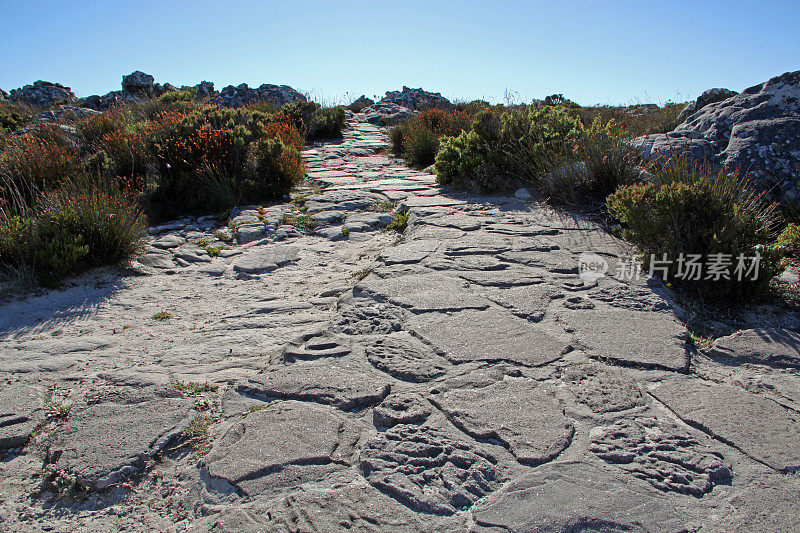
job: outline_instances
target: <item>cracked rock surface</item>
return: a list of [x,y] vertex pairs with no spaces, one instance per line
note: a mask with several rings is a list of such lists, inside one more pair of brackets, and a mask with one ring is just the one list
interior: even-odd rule
[[[633,250],[592,220],[521,197],[462,195],[438,186],[433,175],[406,167],[380,150],[389,143],[383,123],[399,113],[397,107],[377,106],[349,117],[343,139],[306,147],[307,183],[289,204],[237,207],[223,225],[212,216],[188,217],[152,227],[142,254],[127,268],[95,270],[56,289],[4,299],[0,305],[0,531],[226,531],[521,532],[544,531],[792,531],[799,508],[800,380],[796,313],[758,308],[746,325],[698,350],[689,344],[684,312],[665,285],[652,278],[621,279],[616,258]],[[578,275],[578,257],[585,250],[603,255],[610,263],[608,275],[586,284]],[[410,216],[403,234],[385,228],[400,213]]]

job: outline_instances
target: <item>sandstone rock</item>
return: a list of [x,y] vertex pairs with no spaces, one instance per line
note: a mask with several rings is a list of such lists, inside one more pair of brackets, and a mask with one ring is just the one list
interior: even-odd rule
[[148,460],[181,436],[191,419],[193,400],[184,398],[153,398],[126,403],[104,402],[73,407],[65,423],[58,430],[54,444],[50,448],[49,454],[57,470],[69,476],[74,476],[78,483],[88,489],[101,490],[140,474]]
[[64,105],[60,105],[56,109],[43,112],[36,115],[35,120],[42,122],[62,122],[67,119],[83,119],[97,115],[100,113],[91,109]]
[[377,406],[373,410],[373,421],[376,426],[383,427],[391,427],[400,424],[416,424],[424,422],[432,412],[430,404],[420,394],[404,392],[392,394],[387,397]]
[[404,121],[413,114],[411,110],[403,106],[389,102],[378,102],[362,110],[366,121],[370,123],[382,126],[391,126],[396,125]]
[[562,378],[564,382],[570,384],[577,401],[588,406],[593,412],[601,414],[614,413],[644,406],[646,402],[638,386],[631,380],[625,377],[621,373],[603,369],[602,367],[592,364],[583,364],[566,367],[563,371]]
[[593,430],[591,450],[609,463],[616,464],[626,471],[639,478],[647,481],[660,490],[682,493],[699,497],[711,491],[715,484],[730,483],[732,476],[730,469],[724,462],[721,454],[712,452],[676,426],[664,424],[650,418],[639,418],[632,421],[628,420],[619,421],[612,425]]
[[250,103],[261,102],[271,102],[279,106],[300,101],[308,101],[305,96],[287,85],[281,85],[263,84],[257,88],[250,88],[247,84],[243,83],[237,86],[230,85],[223,88],[215,98],[220,103],[228,107],[239,107]]
[[254,411],[237,423],[224,435],[216,441],[212,450],[203,460],[201,467],[208,477],[209,489],[226,492],[232,489],[242,495],[270,494],[281,488],[295,486],[348,466],[359,437],[359,431],[347,418],[328,407],[292,401],[276,403]]
[[455,389],[445,393],[439,397],[434,397],[430,400],[446,414],[449,420],[468,434],[479,439],[496,439],[509,449],[519,462],[528,465],[537,465],[554,459],[570,444],[574,431],[573,423],[564,416],[563,409],[551,394],[538,383],[530,380],[504,380],[484,388]]
[[356,362],[348,358],[323,358],[323,359],[273,367],[253,378],[238,383],[235,388],[239,393],[267,401],[275,399],[300,400],[332,405],[344,410],[358,409],[379,403],[390,393],[391,379],[384,375],[369,368],[368,364]]
[[686,343],[686,329],[668,314],[636,311],[614,308],[563,311],[559,317],[573,333],[588,355],[601,360],[626,365],[682,371],[686,370],[688,363],[688,347]]
[[130,94],[148,97],[152,97],[153,95],[154,77],[153,76],[137,70],[130,74],[122,76],[122,90]]
[[664,381],[649,393],[668,406],[685,422],[706,432],[780,471],[791,472],[800,468],[800,450],[790,444],[800,439],[800,418],[797,414],[762,396],[749,393],[736,386],[715,383],[683,377]]
[[434,273],[381,278],[371,277],[364,280],[354,288],[354,296],[366,296],[387,301],[392,304],[407,308],[416,313],[430,311],[457,311],[465,309],[486,309],[489,304],[487,300],[472,292],[465,286],[465,282],[457,278]]
[[496,488],[497,484],[495,466],[496,459],[479,450],[475,446],[444,431],[433,427],[401,424],[387,430],[367,442],[361,451],[360,468],[365,478],[378,489],[418,512],[445,515],[450,515],[468,508],[476,501]]
[[19,383],[3,384],[0,388],[0,451],[24,445],[28,442],[32,432],[44,422],[45,416],[42,391],[35,386]]
[[34,106],[41,107],[48,107],[62,103],[71,103],[76,101],[75,95],[70,88],[57,83],[53,83],[39,80],[30,85],[26,85],[21,88],[11,90],[9,97],[10,101],[23,103]]
[[405,315],[404,310],[389,304],[375,302],[371,300],[359,299],[343,309],[332,319],[331,326],[332,331],[350,335],[368,335],[387,334],[401,330]]
[[450,314],[438,313],[425,313],[413,316],[410,320],[407,327],[441,351],[447,359],[455,363],[462,363],[468,361],[511,361],[528,366],[540,366],[557,360],[569,350],[569,346],[541,328],[504,310],[489,309],[484,311],[468,310]]
[[263,223],[255,223],[251,224],[247,224],[236,227],[236,233],[239,244],[247,244],[262,239],[266,237],[266,229]]
[[[796,168],[800,161],[800,70],[777,76],[761,84],[749,88],[738,94],[702,105],[671,133],[646,136],[633,140],[645,158],[666,156],[681,151],[687,151],[695,158],[730,171],[740,170],[751,173],[764,189],[771,192],[780,200],[797,200]],[[728,94],[716,92],[703,100],[714,100]]]
[[439,93],[434,93],[426,91],[420,88],[411,88],[404,86],[401,91],[392,91],[386,92],[386,96],[378,103],[393,103],[404,107],[414,111],[431,108],[450,108],[453,104]]
[[297,260],[299,250],[297,247],[288,245],[264,245],[255,248],[239,258],[234,263],[233,268],[238,272],[249,274],[258,274],[270,272],[284,265]]
[[442,375],[446,372],[449,365],[428,346],[405,332],[390,335],[367,342],[364,347],[365,354],[370,363],[376,368],[398,379],[416,383],[429,381]]
[[744,329],[729,336],[718,338],[711,348],[705,351],[709,356],[737,361],[746,361],[763,364],[800,368],[800,333],[781,328]]
[[362,95],[352,102],[347,108],[357,113],[361,111],[365,108],[374,104],[374,100],[368,98],[364,95]]
[[694,101],[688,104],[677,117],[677,122],[680,124],[686,121],[687,118],[699,111],[708,104],[718,102],[739,94],[735,91],[724,88],[713,88],[705,91]]
[[475,505],[471,511],[475,524],[469,531],[486,533],[501,531],[528,533],[595,531],[612,532],[634,531],[663,533],[686,530],[687,520],[676,511],[672,502],[664,499],[658,491],[646,485],[637,484],[617,476],[593,463],[567,462],[539,466],[507,484],[499,491]]

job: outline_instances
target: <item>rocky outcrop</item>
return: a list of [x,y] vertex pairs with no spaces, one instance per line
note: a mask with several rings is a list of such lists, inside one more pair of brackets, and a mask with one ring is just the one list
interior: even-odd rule
[[705,91],[693,102],[690,103],[682,110],[677,119],[678,123],[682,123],[689,117],[709,104],[718,102],[739,94],[735,91],[724,88],[713,88]]
[[800,199],[797,177],[800,166],[800,70],[778,76],[736,94],[725,89],[713,89],[704,93],[690,108],[685,119],[673,132],[640,137],[634,140],[644,157],[649,158],[687,152],[694,158],[732,172],[741,171],[750,174],[764,189],[769,191],[779,200],[795,201]]
[[39,107],[48,107],[62,103],[71,103],[76,101],[75,95],[71,89],[60,84],[39,80],[30,85],[26,85],[21,88],[13,89],[8,98],[13,101]]
[[228,107],[238,107],[249,104],[259,102],[271,102],[280,105],[302,101],[308,101],[305,96],[287,85],[281,85],[263,84],[257,88],[250,88],[245,82],[237,86],[230,85],[222,89],[218,96],[219,103]]
[[364,120],[372,124],[386,126],[392,126],[404,121],[414,113],[411,110],[398,104],[381,101],[365,108],[362,111],[364,115]]
[[122,76],[122,90],[110,92],[104,95],[92,95],[83,99],[82,103],[83,107],[101,111],[113,107],[127,105],[158,97],[168,92],[173,92],[178,89],[170,83],[163,84],[155,83],[153,76],[137,70],[130,74]]
[[374,104],[374,100],[368,98],[364,95],[361,96],[352,102],[348,107],[351,111],[358,112],[362,111],[365,108]]
[[392,91],[386,92],[386,96],[379,102],[384,103],[394,103],[412,110],[418,110],[432,108],[450,108],[453,104],[447,99],[442,97],[441,93],[434,93],[426,91],[420,88],[411,88],[403,86],[402,91]]

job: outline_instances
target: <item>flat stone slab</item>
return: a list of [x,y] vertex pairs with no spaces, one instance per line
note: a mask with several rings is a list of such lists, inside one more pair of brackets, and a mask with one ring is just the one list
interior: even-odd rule
[[800,449],[796,444],[800,439],[800,415],[783,407],[771,400],[762,396],[749,393],[736,386],[709,382],[699,379],[682,377],[665,380],[650,393],[670,408],[684,421],[734,446],[754,458],[782,472],[791,472],[800,468]]
[[258,274],[270,272],[285,264],[298,260],[299,247],[288,245],[263,245],[255,247],[245,254],[235,260],[233,267],[235,271],[250,274]]
[[308,401],[331,405],[347,410],[365,407],[379,403],[389,394],[392,380],[387,375],[371,369],[368,365],[352,358],[328,358],[273,367],[253,378],[237,383],[236,390],[241,394],[265,400],[279,399]]
[[600,414],[616,413],[646,406],[646,400],[639,387],[634,381],[613,370],[607,370],[596,364],[569,365],[562,370],[561,380],[565,382],[575,395],[577,401],[587,406],[592,412]]
[[418,383],[430,381],[445,374],[451,365],[437,354],[428,346],[408,333],[404,332],[381,337],[364,344],[365,356],[374,367],[400,380]]
[[88,489],[101,490],[135,476],[141,472],[147,461],[171,442],[180,437],[192,418],[194,402],[191,398],[156,398],[136,403],[107,402],[73,407],[65,423],[58,430],[56,440],[50,449],[50,456],[55,458],[55,469],[76,479],[78,483]]
[[468,310],[450,314],[438,313],[424,313],[410,318],[407,327],[437,348],[449,360],[456,363],[471,361],[511,361],[530,366],[538,366],[550,363],[561,358],[570,348],[568,344],[560,340],[544,329],[503,309],[492,308],[484,311]]
[[745,361],[763,364],[797,368],[800,368],[800,333],[780,328],[764,328],[757,330],[753,329],[743,330],[728,336],[717,339],[711,348],[706,352],[709,356],[741,361]]
[[26,445],[32,433],[45,419],[45,415],[43,402],[44,398],[40,388],[30,385],[18,383],[0,385],[0,450]]
[[574,433],[574,427],[553,395],[542,388],[541,384],[531,380],[505,380],[483,388],[450,390],[439,397],[433,396],[430,400],[446,414],[449,420],[468,434],[478,439],[496,439],[509,449],[519,462],[529,465],[536,465],[552,460],[568,447]]
[[442,515],[450,515],[470,507],[476,501],[497,487],[495,458],[486,454],[467,441],[436,427],[400,424],[389,429],[367,442],[361,451],[360,468],[365,478],[378,489],[418,512]]
[[565,310],[559,314],[559,319],[566,325],[589,356],[605,361],[625,365],[681,371],[685,371],[688,364],[688,347],[685,340],[687,335],[685,327],[679,324],[670,314],[655,312],[641,312],[618,308],[599,308],[582,310]]
[[636,483],[616,475],[608,469],[592,463],[564,462],[539,466],[511,482],[473,507],[470,512],[475,522],[469,531],[485,533],[502,531],[525,532],[567,532],[590,531],[615,532],[629,531],[666,533],[690,529],[674,506],[674,502],[663,497],[662,493],[642,482]]
[[407,264],[420,262],[431,254],[439,247],[438,243],[430,241],[414,241],[409,243],[403,244],[389,248],[380,252],[378,259],[388,265],[397,264]]
[[553,300],[565,295],[550,284],[536,284],[504,288],[496,288],[483,293],[488,299],[506,308],[519,317],[537,322],[542,319]]
[[212,490],[223,491],[231,488],[240,494],[248,496],[273,492],[281,488],[294,486],[315,479],[327,473],[347,467],[359,437],[358,429],[345,417],[330,407],[292,401],[274,403],[249,413],[216,441],[210,453],[203,460],[201,467],[210,479],[209,486]]
[[407,308],[415,312],[438,311],[454,311],[466,309],[486,309],[490,303],[484,298],[470,291],[468,283],[458,278],[435,273],[381,278],[374,276],[366,279],[356,286],[353,293],[379,299],[384,299],[396,305]]

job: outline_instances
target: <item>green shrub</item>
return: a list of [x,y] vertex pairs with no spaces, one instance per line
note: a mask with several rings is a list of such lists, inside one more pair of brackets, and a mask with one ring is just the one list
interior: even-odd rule
[[342,131],[346,122],[344,107],[325,108],[314,102],[307,102],[299,101],[292,104],[285,105],[277,115],[287,117],[293,122],[295,127],[309,140],[341,137]]
[[28,133],[5,140],[2,153],[0,153],[0,208],[18,213],[33,205],[39,195],[46,191],[56,188],[63,182],[82,173],[82,167],[77,153],[72,142],[59,127],[48,125],[41,125]]
[[44,195],[35,206],[22,215],[0,214],[0,266],[17,270],[30,270],[46,283],[65,275],[78,272],[86,268],[114,264],[129,258],[138,248],[145,233],[146,223],[142,212],[130,195],[87,180],[77,180]]
[[575,158],[541,174],[536,184],[543,196],[562,203],[579,204],[603,202],[608,195],[616,191],[620,186],[635,183],[642,171],[638,154],[624,142],[621,131],[613,119],[604,125],[597,118],[574,142],[571,156]]
[[472,119],[472,115],[465,111],[456,109],[446,110],[431,108],[422,111],[416,114],[404,123],[391,129],[389,133],[394,153],[399,156],[403,157],[410,166],[418,168],[424,168],[433,164],[440,147],[440,139],[443,137],[459,135],[462,131],[469,130]]
[[196,110],[163,128],[154,137],[152,145],[159,167],[159,174],[156,187],[149,198],[151,211],[156,218],[164,218],[187,212],[218,211],[242,203],[256,203],[278,199],[288,192],[304,175],[304,168],[299,152],[302,142],[300,135],[284,115],[272,116],[245,108],[235,109],[211,107]]
[[782,253],[787,256],[796,257],[800,257],[800,225],[793,223],[789,223],[783,230],[778,237],[775,244],[776,248]]
[[[628,226],[624,234],[644,251],[646,261],[652,253],[659,261],[665,253],[669,262],[667,277],[678,282],[701,296],[712,298],[740,299],[757,295],[767,289],[770,279],[778,272],[780,257],[769,245],[776,215],[776,206],[765,201],[762,195],[752,192],[748,187],[748,183],[734,176],[710,174],[691,164],[678,161],[656,174],[654,182],[622,187],[607,199],[609,213]],[[699,280],[679,281],[678,277],[680,266],[678,259],[681,255],[698,254],[704,263],[711,260],[714,254],[724,254],[733,261],[729,280],[706,279],[709,273],[703,271]],[[759,253],[761,257],[757,279],[737,280],[733,270],[740,255],[751,258]],[[678,169],[684,169],[683,174],[678,175]]]
[[543,172],[559,166],[574,142],[585,131],[578,118],[570,115],[560,107],[548,106],[522,106],[512,111],[500,113],[493,109],[487,109],[477,114],[469,132],[463,132],[457,137],[443,140],[441,149],[436,159],[436,171],[440,183],[453,186],[458,189],[470,189],[485,193],[505,190],[521,179],[535,181]]

